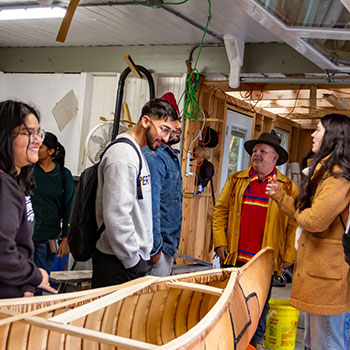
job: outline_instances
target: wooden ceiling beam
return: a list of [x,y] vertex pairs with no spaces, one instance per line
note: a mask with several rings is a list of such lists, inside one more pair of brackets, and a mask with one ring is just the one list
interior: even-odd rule
[[[314,112],[306,114],[298,113],[294,113],[289,116],[288,119],[319,119],[323,117],[324,115],[332,113],[343,114],[350,117],[350,110],[346,110],[330,109],[326,108],[328,109],[319,109]],[[282,116],[288,115],[286,114],[280,113],[281,117]]]
[[[350,89],[349,85],[323,85],[309,84],[305,85],[295,84],[262,84],[242,83],[239,88],[233,89],[228,86],[228,81],[220,81],[210,82],[206,81],[204,84],[214,87],[230,96],[232,96],[234,100],[244,104],[245,108],[252,112],[262,113],[264,111],[267,113],[272,113],[286,119],[300,122],[309,121],[316,122],[326,114],[333,113],[343,114],[350,117],[350,104],[342,100],[350,95]],[[235,101],[234,105],[238,105]]]
[[[218,87],[217,88],[227,92],[230,91],[240,91],[261,90],[300,90],[298,89],[305,90],[309,90],[313,84],[276,84],[268,83],[264,84],[260,83],[259,84],[247,83],[241,83],[238,88],[232,88],[228,86],[228,81],[205,81],[205,85]],[[331,84],[316,84],[317,89],[338,89],[349,88],[349,85]]]
[[298,124],[301,129],[316,129],[317,125],[319,121],[319,119],[314,119],[316,120],[295,120]]
[[[300,102],[299,98],[297,101],[293,100],[281,100],[277,102],[275,101],[277,100],[263,100],[257,103],[258,104],[253,103],[256,107],[261,108],[275,109],[286,108],[295,108],[310,109],[309,102],[308,100],[301,100]],[[328,102],[329,101],[324,100],[317,100],[317,108],[333,108],[335,107]],[[247,103],[251,104],[250,100],[243,100]]]
[[[298,93],[298,100],[308,100],[309,102],[310,96],[310,89],[308,90],[276,90],[272,91],[264,90],[261,95],[263,100],[276,100],[274,101],[294,100]],[[328,88],[330,89],[317,89],[317,93],[316,96],[317,102],[323,99],[324,94],[332,94],[338,98],[342,98],[342,99],[350,97],[350,89],[344,88],[340,90],[334,89]],[[228,91],[227,94],[241,99],[248,93],[246,91],[242,92],[236,91]],[[256,91],[257,95],[260,91]]]
[[316,96],[317,98],[317,87],[314,85],[313,84],[310,88],[309,93],[310,91],[309,107],[309,111],[310,113],[316,109],[317,103]]
[[333,106],[337,108],[337,109],[350,110],[350,106],[348,103],[341,99],[339,99],[335,96],[332,94],[325,94],[323,95],[326,100],[330,102]]

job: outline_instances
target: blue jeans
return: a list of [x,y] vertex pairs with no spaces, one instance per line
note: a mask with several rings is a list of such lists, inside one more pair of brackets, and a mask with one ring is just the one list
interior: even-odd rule
[[264,338],[264,336],[266,329],[266,319],[269,309],[269,303],[271,296],[272,282],[272,278],[269,291],[266,302],[265,303],[264,308],[260,317],[256,331],[252,338],[251,342],[262,342]]
[[161,255],[159,261],[151,267],[149,274],[149,275],[163,277],[170,276],[172,271],[174,258],[171,256],[161,251]]
[[304,341],[305,349],[318,350],[349,350],[349,335],[350,313],[346,313],[337,315],[320,315],[305,313],[305,322]]
[[46,270],[49,275],[53,266],[55,261],[56,253],[51,253],[50,251],[49,242],[47,241],[35,241],[34,244],[35,249],[34,252],[34,261],[37,267],[38,267],[42,268]]

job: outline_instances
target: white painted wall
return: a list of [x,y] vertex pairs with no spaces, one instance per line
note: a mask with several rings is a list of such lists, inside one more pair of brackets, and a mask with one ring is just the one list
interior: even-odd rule
[[[55,134],[66,150],[66,166],[71,170],[74,175],[78,174],[79,155],[80,149],[82,124],[83,122],[83,112],[85,88],[87,75],[85,72],[80,74],[5,74],[3,87],[4,87],[3,99],[14,99],[26,102],[34,106],[40,111],[41,117],[41,126],[42,128]],[[78,100],[78,111],[76,117],[68,123],[68,125],[60,132],[53,115],[52,110],[56,103],[64,97],[72,88]]]
[[[40,111],[41,117],[41,126],[42,128],[55,134],[66,150],[66,166],[71,170],[73,174],[78,174],[78,169],[81,138],[82,123],[84,118],[83,112],[87,73],[79,74],[5,74],[3,86],[3,99],[14,99],[23,101],[32,105]],[[68,125],[60,132],[53,115],[52,110],[56,103],[64,97],[72,88],[78,100],[78,111],[76,117],[68,123]]]
[[[0,100],[8,99],[10,98],[23,101],[32,105],[40,111],[42,128],[55,134],[66,149],[66,166],[76,175],[80,174],[83,169],[91,164],[84,153],[84,147],[87,136],[90,130],[100,123],[100,115],[113,121],[114,115],[119,73],[90,73],[68,74],[46,74],[0,73]],[[131,118],[134,122],[138,121],[142,107],[149,99],[149,91],[147,79],[136,79],[130,74],[125,83],[123,101],[128,103]],[[76,117],[60,132],[53,115],[52,110],[56,103],[64,97],[72,88],[78,100],[78,112]],[[169,91],[173,92],[178,101],[184,90],[185,76],[168,77],[154,74],[155,94],[157,98]],[[184,99],[179,106],[181,111]],[[122,110],[121,119],[125,118]]]

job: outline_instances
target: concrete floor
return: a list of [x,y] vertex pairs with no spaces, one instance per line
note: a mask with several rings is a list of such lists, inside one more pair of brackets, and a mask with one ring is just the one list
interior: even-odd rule
[[[295,350],[304,350],[303,340],[304,330],[304,316],[303,312],[299,312],[298,326],[296,339],[295,346]],[[291,288],[291,283],[287,283],[285,287],[273,287],[272,290],[271,298],[275,298],[288,299],[290,298]]]

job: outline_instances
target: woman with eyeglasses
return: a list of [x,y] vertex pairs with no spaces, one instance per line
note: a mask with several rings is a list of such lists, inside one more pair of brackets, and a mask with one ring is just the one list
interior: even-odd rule
[[299,226],[297,230],[296,239],[297,255],[293,277],[290,304],[305,313],[305,326],[304,339],[305,349],[341,350],[349,348],[350,294],[350,270],[344,259],[342,243],[342,236],[349,214],[350,190],[350,120],[346,115],[328,114],[321,119],[315,131],[312,135],[312,150],[314,154],[306,175],[303,179],[298,196],[295,201],[280,188],[276,179],[272,179],[266,189],[267,193],[285,213],[295,219]]
[[[37,266],[45,269],[49,275],[54,264],[56,256],[62,258],[69,253],[69,249],[67,237],[68,231],[68,223],[71,210],[74,193],[74,183],[72,175],[69,169],[65,168],[64,164],[65,158],[65,150],[54,134],[46,132],[45,137],[39,150],[39,161],[35,164],[33,173],[35,180],[36,186],[32,200],[35,217],[35,224],[33,238],[35,248],[34,255],[34,261]],[[60,241],[59,248],[57,242],[58,238]]]
[[9,298],[27,296],[32,296],[35,289],[41,289],[55,294],[56,290],[49,286],[48,274],[45,270],[35,266],[33,259],[33,246],[32,237],[34,225],[34,215],[30,198],[34,185],[32,178],[32,172],[33,164],[38,161],[38,152],[44,135],[40,128],[38,111],[25,103],[8,100],[0,103],[0,298]]

